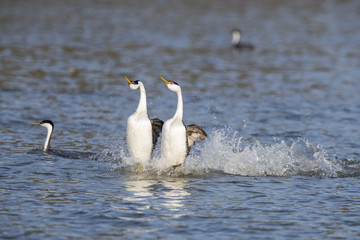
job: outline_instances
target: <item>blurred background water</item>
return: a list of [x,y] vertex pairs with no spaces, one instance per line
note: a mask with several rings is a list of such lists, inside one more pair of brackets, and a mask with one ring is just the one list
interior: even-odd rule
[[[0,238],[5,239],[67,239],[71,238],[104,239],[124,238],[129,239],[235,239],[352,239],[359,238],[360,208],[360,149],[359,138],[360,88],[358,83],[360,62],[360,2],[354,1],[206,1],[38,1],[0,1],[0,180]],[[159,168],[156,164],[160,157],[159,148],[155,149],[151,167],[143,173],[133,173],[125,141],[126,118],[136,110],[139,93],[129,89],[124,77],[144,82],[147,92],[149,116],[167,120],[175,113],[176,96],[167,90],[159,75],[181,84],[184,100],[184,123],[203,126],[209,137],[195,146],[185,165],[173,172]],[[51,146],[55,149],[48,154],[41,151],[47,133],[44,128],[28,124],[50,118],[56,124]],[[231,32],[232,28],[241,28],[244,40],[257,47],[253,50],[239,50],[231,47]]]

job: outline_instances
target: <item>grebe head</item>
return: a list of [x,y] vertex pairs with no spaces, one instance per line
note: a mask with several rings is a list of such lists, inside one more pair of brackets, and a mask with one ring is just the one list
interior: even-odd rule
[[38,125],[45,127],[48,129],[50,129],[52,131],[54,129],[54,125],[52,121],[50,120],[43,120],[42,122],[38,123],[31,122],[31,124]]
[[180,90],[181,90],[181,89],[178,83],[173,81],[170,81],[170,82],[166,80],[162,77],[160,75],[160,77],[166,84],[169,90],[174,91],[172,92],[176,92]]
[[129,81],[127,77],[125,77],[129,85],[130,89],[134,90],[138,89],[140,85],[139,82],[141,81],[137,80],[133,81]]

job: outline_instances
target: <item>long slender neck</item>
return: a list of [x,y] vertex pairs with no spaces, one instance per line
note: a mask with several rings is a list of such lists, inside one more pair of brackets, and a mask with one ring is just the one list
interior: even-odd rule
[[141,113],[142,112],[147,113],[147,107],[146,96],[146,92],[144,86],[141,82],[139,82],[140,90],[140,97],[138,106],[136,111],[137,113]]
[[42,150],[47,151],[50,149],[50,142],[53,129],[52,127],[47,127],[47,135],[46,140],[44,145],[44,149]]
[[180,88],[178,91],[176,91],[178,98],[177,108],[175,113],[174,118],[178,118],[182,120],[183,116],[183,102],[181,90]]

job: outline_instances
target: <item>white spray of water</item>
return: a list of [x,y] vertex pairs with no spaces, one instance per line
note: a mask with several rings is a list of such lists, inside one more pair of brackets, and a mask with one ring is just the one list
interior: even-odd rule
[[[336,177],[338,171],[342,171],[341,165],[334,161],[328,159],[326,152],[322,147],[313,145],[306,140],[302,139],[292,140],[286,143],[284,140],[269,144],[263,144],[258,141],[249,141],[240,137],[235,133],[230,136],[224,129],[212,131],[204,142],[197,143],[182,166],[175,169],[171,168],[165,167],[159,155],[159,150],[155,151],[154,155],[149,164],[143,167],[144,171],[161,175],[165,174],[178,176],[191,175],[199,175],[208,174],[214,172],[221,172],[227,174],[246,176],[289,176],[300,175]],[[105,155],[111,156],[111,160],[116,163],[114,167],[119,168],[135,169],[136,165],[129,156],[125,148],[118,149],[118,151],[107,151]]]
[[318,146],[316,147],[304,139],[293,140],[289,143],[282,141],[271,144],[262,144],[258,141],[253,142],[249,142],[239,137],[227,137],[225,130],[213,131],[209,139],[201,150],[201,159],[196,160],[190,157],[187,161],[189,165],[195,161],[202,161],[201,165],[206,168],[226,173],[247,176],[263,176],[267,175],[276,176],[306,175],[329,176],[336,176],[336,172],[341,166],[328,160],[325,150]]

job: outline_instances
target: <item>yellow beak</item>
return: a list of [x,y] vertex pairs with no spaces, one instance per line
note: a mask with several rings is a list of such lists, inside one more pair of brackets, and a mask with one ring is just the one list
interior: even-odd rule
[[169,84],[169,82],[165,80],[162,76],[159,77],[167,84]]
[[131,85],[131,83],[125,75],[125,77],[129,85]]
[[30,122],[30,124],[38,125],[42,125],[40,123]]

